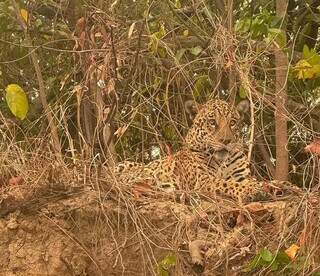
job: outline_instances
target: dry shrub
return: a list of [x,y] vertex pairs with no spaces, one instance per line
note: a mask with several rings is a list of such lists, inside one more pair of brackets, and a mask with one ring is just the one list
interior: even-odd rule
[[[53,108],[64,143],[65,158],[62,162],[51,150],[44,120],[37,136],[27,132],[16,123],[1,122],[0,169],[1,176],[0,245],[3,254],[0,267],[6,274],[25,275],[36,272],[42,275],[153,275],[170,252],[178,259],[171,269],[175,275],[196,275],[200,269],[207,275],[239,275],[261,248],[268,248],[271,252],[284,251],[294,244],[300,247],[291,267],[278,268],[291,275],[312,275],[319,270],[319,196],[317,191],[298,192],[293,187],[285,197],[256,205],[242,206],[223,198],[213,199],[203,195],[181,193],[174,196],[150,190],[134,193],[131,183],[121,183],[106,173],[108,169],[100,164],[108,158],[150,161],[153,146],[160,148],[162,155],[169,152],[168,140],[174,151],[180,146],[190,121],[183,108],[185,100],[192,99],[202,102],[211,97],[238,97],[240,83],[251,103],[251,112],[246,125],[255,128],[247,137],[254,173],[261,178],[271,177],[273,165],[269,158],[275,150],[272,119],[274,108],[272,87],[273,73],[266,69],[270,67],[268,56],[272,50],[264,45],[260,53],[255,50],[261,46],[249,40],[244,43],[230,33],[218,22],[212,24],[212,35],[199,40],[196,36],[176,37],[169,33],[157,42],[164,56],[150,50],[150,32],[141,21],[137,22],[135,31],[128,40],[128,28],[133,25],[112,18],[105,12],[93,10],[86,26],[80,20],[82,32],[75,33],[75,50],[82,50],[74,58],[79,66],[75,66],[76,73],[80,75],[78,85],[68,97],[68,103],[60,103],[64,98],[58,100]],[[287,115],[291,125],[290,144],[296,157],[307,143],[308,137],[315,134],[306,117],[314,115],[310,107],[293,104]],[[307,154],[293,160],[298,181],[313,175],[311,159]],[[177,62],[176,55],[180,46],[191,48],[201,45],[201,54],[195,57],[188,53],[184,60]],[[84,125],[89,116],[83,105],[87,105],[95,111],[90,126]],[[229,81],[224,75],[236,75],[232,88],[224,84]],[[25,181],[16,183],[9,180],[19,176]],[[265,266],[260,273],[266,273],[271,269]],[[75,131],[70,130],[72,124],[77,126]],[[108,128],[110,122],[114,128],[114,132]],[[111,144],[108,135],[114,135]],[[69,104],[70,97],[74,97],[74,102]],[[299,186],[309,186],[306,181]]]
[[[293,187],[285,195],[271,202],[252,203],[246,206],[240,205],[226,199],[212,199],[203,194],[183,193],[171,195],[149,190],[136,196],[130,183],[121,183],[88,162],[82,162],[76,165],[54,165],[56,156],[46,157],[33,155],[23,166],[15,167],[15,174],[26,177],[24,183],[12,187],[7,184],[2,186],[0,220],[3,252],[7,252],[0,268],[8,272],[18,269],[21,276],[36,270],[42,273],[49,268],[49,275],[86,275],[118,275],[122,273],[126,275],[149,275],[155,273],[162,262],[170,254],[176,257],[176,264],[169,269],[176,275],[196,275],[199,271],[204,270],[204,275],[224,275],[229,272],[238,275],[248,275],[242,270],[247,267],[250,260],[264,247],[273,252],[282,252],[294,244],[300,246],[297,255],[292,262],[293,269],[283,266],[278,270],[295,275],[311,275],[319,268],[319,195],[315,192],[307,193]],[[12,154],[5,162],[14,166],[6,170],[13,170],[17,155]],[[43,263],[43,253],[47,256]],[[271,269],[266,267],[264,273]]]

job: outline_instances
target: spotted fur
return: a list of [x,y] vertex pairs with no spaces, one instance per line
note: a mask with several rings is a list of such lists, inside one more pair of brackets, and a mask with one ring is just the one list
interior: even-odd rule
[[240,135],[240,126],[243,115],[247,110],[245,103],[241,102],[236,106],[232,106],[227,102],[220,100],[210,100],[200,108],[195,117],[192,125],[186,136],[183,148],[174,154],[152,162],[146,165],[129,161],[121,163],[115,168],[115,172],[117,179],[131,183],[149,180],[155,187],[169,192],[174,190],[191,191],[198,191],[212,195],[225,195],[238,200],[247,201],[253,198],[254,195],[259,193],[263,190],[258,183],[250,178],[250,174],[249,163],[243,148]]

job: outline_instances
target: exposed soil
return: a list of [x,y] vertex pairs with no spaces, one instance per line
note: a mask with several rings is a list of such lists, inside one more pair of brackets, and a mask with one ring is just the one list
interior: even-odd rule
[[[201,199],[189,194],[187,200],[176,199],[164,194],[132,195],[131,188],[106,181],[94,180],[90,177],[74,177],[74,172],[64,172],[54,177],[60,181],[52,181],[52,175],[44,178],[35,185],[31,185],[27,180],[22,184],[14,186],[4,185],[1,197],[0,218],[0,275],[156,275],[161,262],[169,253],[177,258],[176,264],[170,268],[169,275],[249,275],[242,272],[259,248],[266,246],[271,249],[284,248],[300,241],[303,233],[307,234],[303,241],[301,252],[305,249],[320,250],[315,247],[319,240],[319,232],[316,228],[319,221],[318,194],[307,194],[294,192],[290,195],[272,202],[256,203],[240,206],[226,200]],[[313,270],[317,271],[316,259],[319,254],[313,253],[312,264],[305,268],[306,275]]]

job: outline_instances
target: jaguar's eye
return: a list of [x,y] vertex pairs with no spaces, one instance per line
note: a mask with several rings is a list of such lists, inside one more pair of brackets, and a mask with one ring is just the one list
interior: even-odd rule
[[235,126],[236,124],[236,120],[231,120],[230,122],[230,126]]
[[217,123],[215,119],[210,119],[209,122],[211,126],[216,127],[217,125]]

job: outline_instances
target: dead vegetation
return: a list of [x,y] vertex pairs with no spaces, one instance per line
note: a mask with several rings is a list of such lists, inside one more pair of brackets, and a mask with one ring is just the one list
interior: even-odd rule
[[[185,201],[181,202],[181,194],[174,197],[154,191],[136,194],[127,183],[120,183],[105,176],[97,166],[85,162],[74,165],[53,164],[54,157],[36,155],[15,167],[13,166],[21,156],[21,150],[18,155],[1,156],[1,163],[9,165],[1,167],[2,183],[0,214],[0,247],[2,252],[1,259],[1,275],[160,275],[160,268],[169,257],[173,259],[173,265],[168,267],[173,275],[247,275],[251,260],[264,248],[275,254],[289,250],[290,261],[285,264],[279,263],[276,272],[282,275],[312,275],[319,270],[319,192],[304,192],[295,187],[289,188],[286,193],[269,202],[257,202],[243,206],[224,199],[211,199],[204,195],[188,194]],[[272,268],[271,263],[259,268],[260,274],[269,274]],[[21,176],[24,180],[17,183],[12,182],[13,176]],[[253,269],[248,273],[255,274],[258,270]]]
[[[44,81],[49,86],[48,96],[58,137],[53,145],[45,113],[33,88],[39,86],[28,66],[18,63],[17,67],[4,66],[17,58],[17,52],[2,55],[6,58],[0,68],[7,81],[17,82],[20,67],[25,66],[25,86],[34,108],[26,121],[20,122],[1,110],[0,133],[0,275],[255,275],[319,275],[320,268],[319,199],[319,156],[310,156],[319,152],[318,141],[303,150],[310,138],[319,135],[319,105],[309,103],[317,97],[313,89],[299,83],[293,76],[290,80],[288,105],[284,115],[289,123],[288,137],[289,171],[291,177],[303,190],[289,186],[285,194],[276,195],[272,201],[254,203],[244,206],[229,200],[180,191],[174,196],[154,191],[146,182],[133,187],[128,183],[121,183],[106,173],[106,167],[122,159],[128,159],[147,162],[157,157],[170,154],[180,147],[191,120],[182,108],[187,100],[194,99],[201,103],[212,97],[228,98],[232,101],[247,97],[251,105],[244,130],[253,172],[261,181],[275,177],[274,86],[275,72],[273,57],[277,42],[275,38],[267,43],[247,34],[243,37],[233,32],[232,26],[226,26],[224,7],[218,7],[222,14],[212,16],[207,12],[216,7],[209,1],[193,1],[188,9],[172,7],[168,1],[155,1],[143,11],[151,16],[131,17],[131,12],[143,12],[134,6],[118,13],[127,1],[112,1],[113,5],[106,7],[85,6],[83,14],[76,9],[62,37],[58,31],[47,41],[42,34],[49,35],[45,25],[38,34],[34,29],[36,17],[50,19],[50,12],[34,1],[35,5],[30,8],[30,29],[35,45],[32,51],[38,51]],[[67,22],[60,12],[69,17],[68,10],[61,7],[54,16],[55,20]],[[293,52],[290,62],[294,64],[300,57]],[[152,151],[156,148],[158,155],[153,158]],[[53,58],[45,64],[47,55]]]

